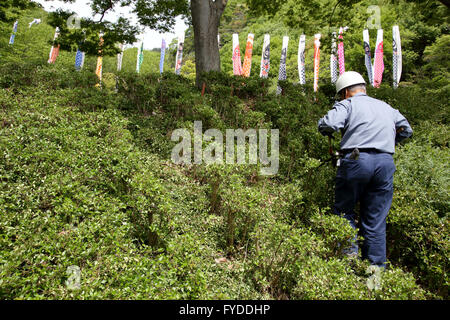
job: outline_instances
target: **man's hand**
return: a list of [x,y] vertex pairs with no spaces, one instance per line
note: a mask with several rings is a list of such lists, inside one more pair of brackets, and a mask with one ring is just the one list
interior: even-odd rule
[[334,139],[333,132],[325,132],[323,133],[326,137],[327,135],[329,139]]

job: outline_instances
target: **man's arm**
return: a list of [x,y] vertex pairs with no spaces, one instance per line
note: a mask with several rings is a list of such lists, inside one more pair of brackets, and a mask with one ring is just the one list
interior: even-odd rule
[[397,144],[404,140],[404,139],[408,138],[412,136],[413,131],[406,118],[397,110],[396,109],[395,120],[396,136],[395,140],[395,144]]
[[333,107],[325,116],[318,121],[318,128],[319,132],[323,135],[332,135],[332,133],[341,129],[345,127],[347,117],[348,117],[350,105],[350,102],[345,100],[346,101],[337,102]]

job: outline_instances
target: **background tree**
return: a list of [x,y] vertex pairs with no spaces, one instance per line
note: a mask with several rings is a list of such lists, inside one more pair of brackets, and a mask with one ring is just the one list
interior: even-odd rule
[[12,21],[14,17],[8,17],[7,14],[7,10],[10,9],[10,10],[13,14],[17,14],[19,10],[23,10],[27,8],[33,7],[36,4],[27,0],[3,0],[1,1],[0,2],[0,21],[8,21],[8,22]]
[[[326,37],[338,24],[352,26],[355,30],[362,26],[367,16],[355,12],[367,5],[367,0],[274,0],[270,1],[262,0],[152,0],[90,0],[93,15],[92,19],[83,19],[81,23],[82,29],[69,29],[66,24],[67,19],[73,13],[59,10],[50,14],[50,24],[54,27],[58,26],[61,31],[60,37],[56,40],[62,48],[74,50],[79,47],[89,54],[97,55],[98,51],[98,32],[105,31],[104,44],[102,49],[103,55],[112,55],[118,52],[117,43],[134,43],[141,27],[147,27],[155,30],[167,32],[173,28],[176,17],[181,16],[192,26],[193,36],[193,42],[186,49],[193,45],[195,54],[196,84],[200,86],[199,80],[201,73],[211,71],[221,71],[221,63],[217,36],[221,18],[229,2],[246,4],[252,16],[256,17],[261,16],[275,17],[286,26],[308,34],[320,32]],[[401,3],[412,2],[420,12],[418,14],[423,22],[417,23],[417,19],[413,19],[416,37],[416,41],[411,41],[411,45],[419,47],[413,49],[417,56],[414,61],[418,66],[423,62],[422,57],[425,47],[431,44],[441,34],[448,24],[441,24],[441,29],[437,25],[448,19],[448,1],[440,1],[436,0],[424,2],[410,0]],[[127,18],[120,18],[115,24],[104,20],[107,12],[119,7],[129,7],[131,12],[136,13],[140,27],[133,25]],[[1,6],[17,6],[24,5],[23,0],[7,0]],[[380,5],[385,7],[388,3],[395,5],[396,1],[383,1]],[[329,41],[323,37],[323,49],[327,48]],[[385,20],[396,23],[389,14]],[[66,2],[76,2],[76,0],[62,0]],[[347,39],[351,39],[352,34],[348,33]],[[359,34],[353,37],[360,39]],[[403,17],[404,21],[409,17]]]

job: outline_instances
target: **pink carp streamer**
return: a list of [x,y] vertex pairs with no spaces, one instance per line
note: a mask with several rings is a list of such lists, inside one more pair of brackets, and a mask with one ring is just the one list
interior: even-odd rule
[[[55,63],[56,60],[59,54],[60,45],[58,44],[57,46],[53,45],[50,52],[49,56],[48,63]],[[54,39],[53,39],[54,41],[58,38],[59,34],[59,29],[60,28],[56,27],[55,32]]]
[[379,88],[382,81],[383,72],[384,72],[383,50],[383,30],[379,29],[377,33],[377,39],[375,51],[374,62],[374,73],[373,71],[374,78],[374,82],[373,86],[377,88]]
[[315,34],[314,45],[314,92],[317,92],[318,90],[319,71],[320,63],[320,42],[321,34]]
[[238,34],[233,34],[233,52],[232,56],[233,66],[233,71],[234,75],[242,75],[243,73],[241,62],[241,58],[239,44],[239,39]]
[[339,70],[339,74],[342,75],[345,71],[345,64],[344,49],[343,36],[343,32],[347,30],[348,28],[349,27],[342,28],[342,26],[339,30],[339,34],[338,39],[339,40],[338,47],[338,52]]
[[249,33],[246,46],[245,56],[243,66],[243,76],[245,77],[249,77],[250,75],[252,60],[252,53],[253,47],[254,35]]

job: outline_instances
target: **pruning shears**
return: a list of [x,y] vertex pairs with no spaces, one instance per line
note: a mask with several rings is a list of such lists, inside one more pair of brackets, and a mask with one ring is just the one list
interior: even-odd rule
[[341,154],[337,151],[334,151],[332,145],[331,140],[334,138],[330,135],[328,135],[329,153],[331,157],[330,159],[331,163],[332,161],[333,167],[339,167],[340,165],[340,158]]

